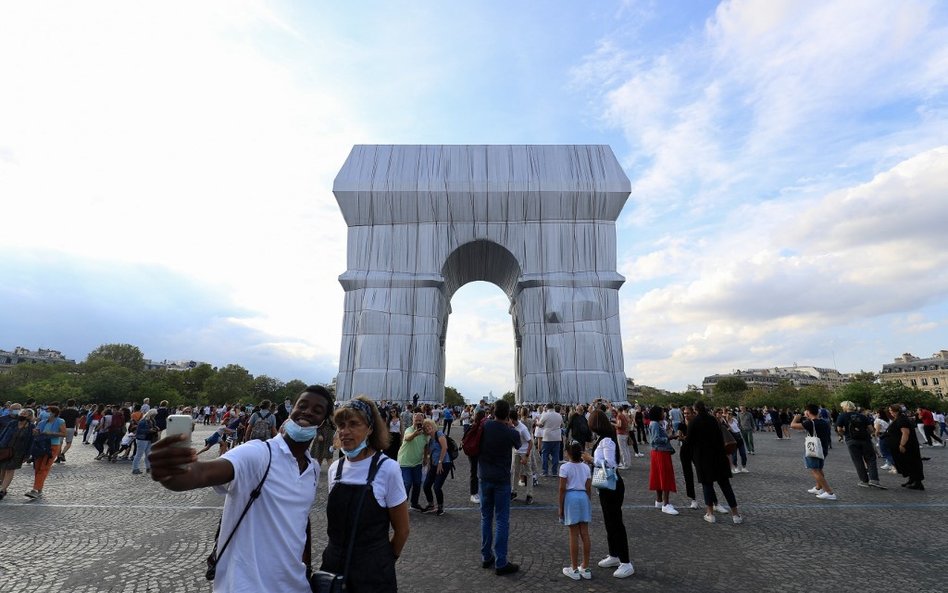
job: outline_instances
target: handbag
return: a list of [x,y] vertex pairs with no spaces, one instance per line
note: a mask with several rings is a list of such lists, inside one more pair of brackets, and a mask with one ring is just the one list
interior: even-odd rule
[[[362,507],[369,486],[374,480],[376,474],[381,464],[381,450],[375,454],[369,470],[366,483],[362,490],[357,504],[344,563],[343,573],[339,574],[321,570],[315,571],[309,576],[309,582],[312,593],[345,593],[347,589],[345,582],[347,573],[348,575]],[[343,457],[337,467],[337,478],[341,475],[342,465],[346,462]]]
[[813,433],[811,436],[808,432],[804,438],[805,452],[805,456],[811,458],[824,459],[822,444],[818,436],[816,436],[815,425],[815,421],[811,421],[813,428]]
[[719,424],[724,440],[724,444],[725,452],[728,456],[733,453],[737,450],[737,443],[734,437],[731,433],[729,429],[722,424],[720,422]]
[[592,476],[592,486],[598,489],[615,490],[617,478],[615,469],[606,467],[603,460],[600,464],[595,467]]

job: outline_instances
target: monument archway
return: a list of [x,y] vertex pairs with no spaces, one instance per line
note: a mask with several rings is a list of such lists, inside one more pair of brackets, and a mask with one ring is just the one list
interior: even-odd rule
[[363,393],[377,399],[405,401],[417,393],[420,401],[444,401],[444,350],[451,295],[466,282],[482,280],[496,284],[510,297],[516,349],[516,392],[518,402],[588,402],[598,397],[625,401],[625,382],[618,312],[618,291],[625,279],[616,272],[616,220],[630,192],[630,183],[608,146],[355,146],[335,179],[333,191],[348,226],[347,271],[339,277],[346,294],[337,396],[344,400]]

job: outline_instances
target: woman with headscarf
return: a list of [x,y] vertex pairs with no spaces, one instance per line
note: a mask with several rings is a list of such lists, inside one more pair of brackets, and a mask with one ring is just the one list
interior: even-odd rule
[[731,471],[724,443],[724,438],[719,421],[709,413],[704,402],[699,401],[694,404],[695,416],[687,427],[687,438],[697,479],[702,484],[706,513],[703,519],[711,524],[717,521],[713,513],[717,506],[714,485],[716,481],[729,505],[733,522],[738,525],[744,521],[738,511],[736,498],[730,484]]
[[21,409],[15,421],[7,423],[0,435],[0,449],[10,448],[9,457],[0,462],[0,500],[4,497],[16,471],[21,468],[23,463],[29,456],[33,441],[33,422],[34,414],[32,409]]
[[[332,464],[328,471],[328,499],[326,508],[328,544],[322,555],[321,570],[345,575],[347,590],[352,593],[381,593],[397,591],[395,564],[409,535],[408,503],[399,464],[384,454],[389,438],[388,425],[373,402],[365,396],[359,396],[342,404],[334,414],[337,442],[344,456]],[[347,563],[347,551],[353,537],[352,559]]]
[[924,490],[924,475],[919,442],[914,423],[910,420],[900,404],[895,404],[888,407],[892,420],[884,436],[898,472],[908,479],[902,486],[909,489],[918,490]]
[[[598,489],[600,503],[607,537],[608,555],[597,563],[602,568],[616,567],[618,569],[612,575],[617,578],[625,578],[634,574],[634,567],[630,559],[628,539],[622,516],[622,508],[625,490],[624,482],[620,474],[616,470],[616,485],[614,490],[602,488]],[[603,466],[614,469],[618,468],[619,462],[617,434],[614,427],[606,415],[599,409],[591,411],[588,421],[588,425],[592,433],[597,437],[592,448],[593,454],[584,453],[583,459],[595,466]]]

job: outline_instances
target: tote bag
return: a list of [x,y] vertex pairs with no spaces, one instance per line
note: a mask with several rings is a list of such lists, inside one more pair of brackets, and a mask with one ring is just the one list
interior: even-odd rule
[[807,433],[804,440],[805,450],[805,456],[808,457],[820,459],[824,459],[822,444],[818,436],[816,436],[815,425],[815,421],[811,421],[813,428],[813,435]]
[[617,478],[615,469],[605,467],[604,461],[597,465],[594,469],[591,482],[593,487],[600,489],[615,490]]

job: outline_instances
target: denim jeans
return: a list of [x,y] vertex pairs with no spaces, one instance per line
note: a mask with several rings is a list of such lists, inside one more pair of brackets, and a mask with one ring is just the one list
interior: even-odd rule
[[[501,568],[507,565],[507,560],[511,485],[509,483],[481,480],[479,486],[482,540],[482,560],[487,561],[495,557],[495,568]],[[496,535],[493,528],[496,517]]]
[[411,467],[401,467],[403,481],[406,493],[410,498],[410,504],[415,507],[419,506],[419,499],[422,483],[422,465],[418,465]]
[[[559,470],[560,452],[560,441],[543,441],[541,453],[542,457],[542,471],[543,475],[548,475],[552,471],[552,475],[558,475]],[[548,462],[552,457],[552,468],[548,468]]]
[[138,470],[143,457],[145,459],[145,468],[150,469],[150,463],[148,459],[148,454],[150,450],[152,443],[150,440],[144,439],[136,439],[137,443],[137,449],[134,457],[132,466],[133,470]]

